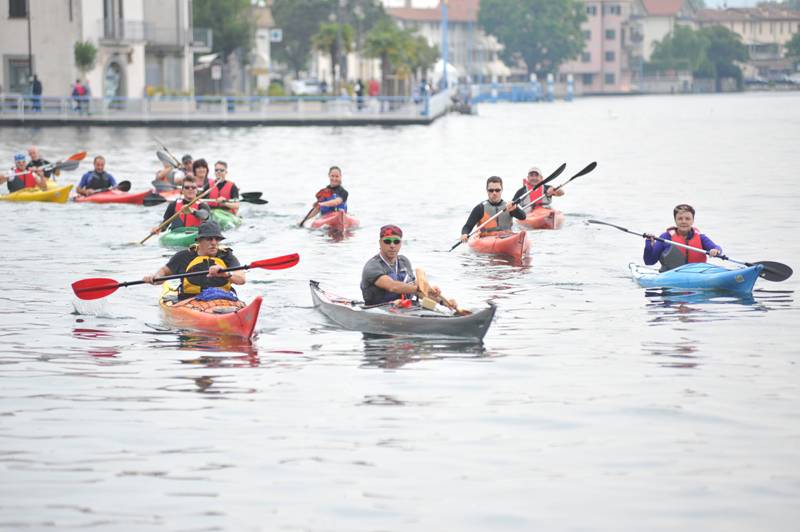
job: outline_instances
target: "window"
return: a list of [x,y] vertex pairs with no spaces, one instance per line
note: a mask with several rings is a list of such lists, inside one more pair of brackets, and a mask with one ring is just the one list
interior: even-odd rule
[[586,14],[590,16],[595,16],[597,13],[597,7],[592,5],[593,6],[586,6]]
[[6,63],[6,69],[7,91],[11,93],[27,94],[30,90],[30,82],[29,78],[31,70],[27,58],[7,58]]
[[25,18],[28,16],[27,9],[27,0],[9,0],[9,18]]
[[614,62],[615,58],[615,52],[613,51],[606,51],[605,54],[605,61],[608,62]]
[[607,29],[605,32],[605,36],[606,40],[615,40],[616,36],[616,31],[613,29]]
[[581,77],[581,81],[582,85],[587,86],[588,86],[592,85],[593,81],[593,74],[582,74]]
[[591,62],[591,54],[587,52],[585,52],[581,54],[581,62],[583,63],[587,63]]
[[621,13],[621,7],[618,5],[611,5],[610,7],[609,5],[609,10],[610,14],[615,15],[620,15]]
[[587,41],[591,39],[591,31],[589,30],[583,30],[583,35],[585,39]]
[[606,84],[615,84],[615,74],[613,73],[606,73],[604,76],[604,80]]

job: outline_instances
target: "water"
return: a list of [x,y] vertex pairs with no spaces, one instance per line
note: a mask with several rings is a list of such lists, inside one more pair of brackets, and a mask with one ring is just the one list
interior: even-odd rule
[[[687,201],[698,210],[697,223],[734,258],[800,264],[800,247],[795,232],[800,187],[796,167],[800,119],[800,94],[581,99],[549,105],[482,105],[480,117],[450,116],[429,127],[388,128],[156,129],[0,129],[0,159],[35,141],[50,160],[83,149],[107,155],[109,172],[142,187],[158,167],[154,135],[166,141],[175,154],[226,160],[242,190],[262,190],[270,205],[242,207],[247,223],[228,238],[243,263],[298,251],[301,264],[285,271],[250,270],[243,296],[265,295],[255,344],[224,342],[171,330],[160,320],[154,287],[134,285],[97,302],[78,301],[68,284],[87,276],[134,280],[164,264],[169,254],[154,241],[135,246],[160,219],[162,208],[1,203],[9,248],[0,269],[4,282],[0,305],[0,528],[11,530],[67,529],[136,530],[701,530],[794,530],[800,514],[800,394],[798,361],[798,275],[781,284],[759,280],[752,299],[667,295],[643,291],[628,278],[627,263],[641,261],[642,239],[583,221],[595,217],[639,231],[659,232],[670,223],[672,206]],[[357,299],[361,266],[377,249],[377,228],[386,222],[402,225],[407,237],[403,252],[464,307],[495,301],[500,310],[483,344],[376,338],[337,329],[311,308],[308,280]],[[521,266],[472,254],[463,246],[448,254],[470,209],[482,198],[486,176],[501,175],[512,191],[532,164],[548,171],[569,163],[559,183],[596,159],[598,170],[571,183],[556,205],[568,215],[563,231],[535,232],[531,263]],[[340,165],[361,229],[341,243],[296,227],[333,164]]]

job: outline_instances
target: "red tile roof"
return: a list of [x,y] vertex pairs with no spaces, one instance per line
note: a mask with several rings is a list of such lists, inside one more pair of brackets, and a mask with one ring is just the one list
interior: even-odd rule
[[[441,0],[436,8],[389,8],[385,11],[392,17],[408,21],[429,22],[441,22]],[[480,0],[448,0],[447,7],[448,21],[453,22],[476,22]]]
[[641,0],[645,9],[650,16],[676,16],[685,3],[685,0]]

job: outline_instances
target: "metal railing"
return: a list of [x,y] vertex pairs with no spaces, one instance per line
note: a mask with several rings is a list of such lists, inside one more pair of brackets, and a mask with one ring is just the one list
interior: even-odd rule
[[100,31],[101,39],[108,41],[140,41],[145,39],[145,23],[141,21],[105,18],[97,20]]
[[280,97],[212,96],[157,96],[150,98],[35,97],[28,95],[0,95],[0,119],[28,120],[99,121],[149,122],[154,121],[195,122],[201,123],[205,120],[245,121],[274,120],[301,122],[311,120],[371,121],[376,119],[401,120],[434,118],[445,113],[450,103],[451,90],[416,100],[406,97],[328,97],[322,96]]

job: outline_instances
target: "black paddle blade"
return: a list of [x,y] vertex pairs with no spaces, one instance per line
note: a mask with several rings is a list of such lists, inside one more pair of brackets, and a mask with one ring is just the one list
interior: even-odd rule
[[793,270],[787,265],[781,263],[770,261],[760,261],[751,264],[759,264],[764,267],[759,276],[769,281],[777,282],[781,282],[792,276]]
[[174,168],[178,168],[180,165],[174,161],[171,157],[159,149],[156,153],[158,159],[163,163],[173,167]]
[[243,198],[253,198],[257,199],[262,197],[263,193],[261,192],[243,192],[239,195]]
[[130,191],[131,187],[131,182],[127,180],[122,180],[124,181],[119,182],[117,186],[115,188],[120,191],[125,192],[126,192]]
[[241,203],[242,202],[260,205],[269,204],[268,200],[264,200],[260,198],[248,197],[244,197],[240,198]]
[[161,204],[167,202],[165,198],[157,194],[154,194],[143,197],[143,205],[147,207]]

